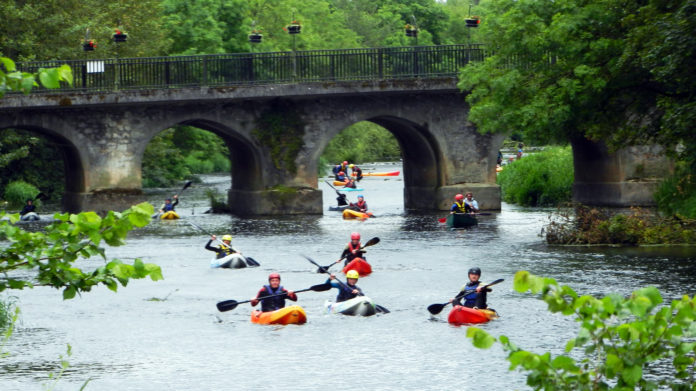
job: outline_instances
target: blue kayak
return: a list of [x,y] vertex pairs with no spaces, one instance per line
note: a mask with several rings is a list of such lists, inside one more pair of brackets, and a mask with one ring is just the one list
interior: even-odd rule
[[364,189],[362,188],[341,188],[343,189],[338,189],[338,191],[364,191]]

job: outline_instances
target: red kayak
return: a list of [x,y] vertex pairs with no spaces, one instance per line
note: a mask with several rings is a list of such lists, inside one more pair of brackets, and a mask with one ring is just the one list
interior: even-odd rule
[[450,312],[448,316],[448,322],[452,324],[468,324],[485,323],[493,319],[498,317],[497,313],[494,311],[486,309],[476,309],[460,306],[455,306]]
[[368,276],[372,271],[371,265],[361,258],[355,258],[343,268],[343,273],[346,273],[351,270],[355,270],[359,273],[360,277]]

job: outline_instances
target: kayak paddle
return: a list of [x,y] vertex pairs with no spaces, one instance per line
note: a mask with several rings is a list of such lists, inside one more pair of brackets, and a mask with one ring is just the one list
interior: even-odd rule
[[[250,257],[243,256],[246,262],[249,267],[256,267],[260,266],[260,264],[252,258]],[[186,220],[189,224],[210,236],[214,236],[212,234],[207,232],[203,228],[192,222],[188,220]],[[219,239],[216,238],[216,242],[220,243],[223,246],[230,248],[232,248],[223,242]]]
[[[327,266],[321,267],[321,266],[317,269],[317,273],[323,273],[322,269],[327,270],[334,265],[339,263],[347,257],[346,255],[335,262]],[[381,238],[377,237],[373,237],[375,238],[370,239],[365,245],[360,248],[361,250],[369,246],[371,246],[379,243]]]
[[[330,274],[327,268],[322,267],[309,257],[305,255],[301,255],[313,264],[318,267],[321,272],[324,273]],[[386,313],[390,313],[390,311],[386,308],[380,305],[375,304],[375,308],[377,312]],[[350,289],[351,288],[335,277],[334,279],[342,288],[346,289]],[[357,294],[364,297],[364,294],[360,293]]]
[[[442,311],[444,307],[452,302],[446,302],[448,303],[436,304],[432,304],[427,307],[427,309],[430,313],[434,315],[438,314]],[[466,290],[459,293],[454,299],[458,299],[476,291],[476,288],[471,290]],[[499,279],[481,287],[482,290],[491,286],[499,283],[504,281],[504,279]]]
[[[238,304],[247,303],[253,300],[247,300],[238,302],[234,300],[227,300],[216,303],[217,309],[221,312],[223,312],[231,310],[237,307]],[[315,285],[309,288],[295,291],[293,292],[296,293],[310,291],[314,291],[318,292],[327,291],[332,288],[330,284],[325,283],[321,284]],[[285,296],[287,293],[280,293],[278,294],[270,295],[259,298],[258,300],[264,300],[268,298],[276,297],[281,296]]]

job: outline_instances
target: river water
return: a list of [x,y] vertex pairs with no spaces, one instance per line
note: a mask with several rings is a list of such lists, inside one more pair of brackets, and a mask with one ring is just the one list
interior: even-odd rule
[[[640,286],[656,285],[667,299],[695,293],[696,257],[690,249],[555,248],[546,246],[539,234],[551,211],[503,204],[502,212],[480,217],[478,226],[464,230],[448,230],[436,220],[445,213],[409,214],[403,210],[402,177],[365,178],[361,183],[366,200],[377,217],[364,222],[343,220],[338,212],[324,211],[324,215],[243,219],[232,216],[206,214],[205,188],[214,188],[223,193],[230,179],[223,176],[208,176],[205,185],[195,185],[183,192],[178,210],[183,218],[177,221],[156,221],[130,235],[126,246],[107,249],[107,256],[128,261],[138,257],[163,267],[164,281],[136,280],[114,293],[102,287],[65,302],[59,291],[41,288],[12,293],[22,311],[20,324],[5,349],[11,356],[0,359],[0,390],[38,390],[49,384],[48,373],[57,372],[60,354],[65,356],[67,343],[72,346],[69,368],[55,386],[54,390],[77,390],[89,378],[88,390],[246,390],[269,389],[305,390],[336,389],[377,390],[505,390],[526,388],[524,373],[510,372],[502,349],[477,350],[465,336],[467,327],[455,327],[446,323],[447,308],[434,318],[425,310],[429,304],[447,302],[467,280],[466,271],[474,265],[483,269],[482,281],[505,278],[489,296],[489,305],[500,313],[502,318],[481,326],[494,335],[506,335],[519,346],[531,351],[559,353],[578,328],[571,319],[548,313],[540,299],[512,291],[513,274],[519,269],[554,278],[583,294],[629,293]],[[392,313],[365,318],[323,314],[323,301],[335,297],[336,291],[300,293],[298,303],[306,309],[309,323],[301,326],[262,326],[249,323],[251,307],[246,303],[229,312],[219,313],[214,304],[222,300],[247,300],[255,294],[272,271],[280,272],[285,288],[299,290],[326,280],[301,254],[308,255],[323,265],[337,260],[352,231],[360,232],[364,242],[376,235],[382,242],[368,249],[367,258],[374,272],[357,283],[365,293]],[[217,235],[233,232],[234,246],[260,263],[260,267],[235,270],[208,268],[213,254],[202,249],[209,237],[189,224],[188,220]],[[320,180],[325,210],[335,203],[335,192]],[[365,170],[388,171],[401,169],[397,164],[366,165]],[[151,201],[157,206],[170,191],[152,192]],[[103,261],[95,259],[78,263],[89,269]]]

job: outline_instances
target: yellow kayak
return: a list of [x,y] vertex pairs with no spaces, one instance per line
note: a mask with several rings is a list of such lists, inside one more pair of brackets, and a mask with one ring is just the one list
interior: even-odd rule
[[372,216],[372,213],[370,212],[365,213],[357,211],[350,209],[344,209],[343,213],[342,215],[344,219],[361,219],[363,220],[368,218]]
[[275,311],[265,312],[257,310],[252,311],[251,318],[251,323],[262,324],[279,324],[283,325],[292,324],[303,324],[307,322],[306,314],[303,308],[297,305],[293,305]]
[[164,213],[159,217],[164,220],[169,220],[178,219],[181,217],[174,211],[169,211]]

